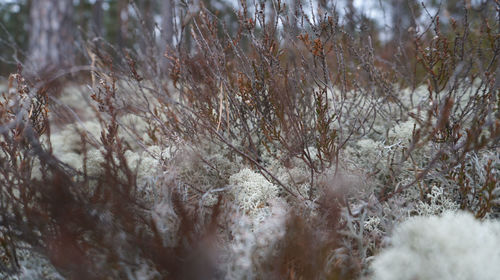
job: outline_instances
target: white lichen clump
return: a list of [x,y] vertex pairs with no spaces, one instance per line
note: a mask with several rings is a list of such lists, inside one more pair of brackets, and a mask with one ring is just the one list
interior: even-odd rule
[[[17,250],[16,256],[20,267],[18,274],[14,275],[3,274],[0,270],[0,279],[19,280],[36,280],[40,279],[55,280],[64,280],[65,278],[59,274],[59,272],[53,267],[48,259],[41,255],[31,250],[30,246],[26,244],[21,244],[25,247]],[[1,261],[0,265],[2,265]]]
[[458,210],[460,206],[457,202],[448,197],[443,187],[433,186],[430,193],[427,194],[428,202],[418,201],[418,204],[416,206],[416,210],[420,216],[427,216],[439,214],[443,212],[454,212]]
[[405,142],[407,142],[412,139],[414,131],[415,130],[419,128],[413,120],[409,120],[396,125],[389,130],[389,138]]
[[99,139],[101,134],[102,128],[100,124],[92,121],[88,121],[80,124],[69,124],[54,132],[50,135],[50,139],[52,144],[53,152],[57,157],[62,157],[70,153],[74,153],[78,154],[81,153],[82,145],[82,138],[80,133],[85,134],[86,138],[92,140]]
[[268,209],[269,213],[268,217],[256,228],[248,216],[242,215],[234,215],[234,219],[231,224],[231,230],[233,238],[228,247],[227,264],[226,270],[227,274],[225,279],[253,279],[257,278],[258,266],[263,265],[267,256],[273,252],[276,243],[283,238],[286,232],[286,223],[288,215],[287,204],[282,200],[276,199],[270,201]]
[[271,199],[276,198],[278,194],[278,187],[270,182],[262,175],[248,168],[245,168],[240,171],[229,178],[229,182],[232,187],[230,192],[235,199],[236,203],[244,213],[253,216],[260,216],[259,210],[263,209]]
[[372,264],[373,280],[432,280],[436,279],[445,280],[473,280],[477,279],[488,280],[498,279],[500,272],[500,221],[488,221],[482,222],[474,218],[471,214],[463,212],[447,212],[441,216],[419,217],[411,218],[396,228],[391,240],[391,245],[375,258]]

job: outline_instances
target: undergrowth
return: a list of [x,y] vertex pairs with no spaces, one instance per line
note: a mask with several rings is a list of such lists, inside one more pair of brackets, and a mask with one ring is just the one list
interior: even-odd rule
[[[193,49],[183,48],[182,41],[161,54],[146,30],[142,38],[152,51],[108,49],[92,56],[100,61],[100,66],[91,68],[91,83],[78,84],[58,72],[27,75],[20,64],[16,73],[10,75],[0,101],[0,274],[14,278],[91,279],[371,279],[373,270],[380,276],[392,251],[377,259],[396,226],[414,216],[427,217],[462,210],[480,219],[495,220],[500,216],[499,158],[500,120],[499,62],[500,49],[498,15],[492,11],[474,15],[474,25],[470,23],[473,11],[465,8],[461,20],[450,19],[451,31],[442,32],[439,15],[427,11],[426,27],[411,34],[410,38],[393,49],[394,58],[382,58],[392,50],[374,46],[369,33],[351,33],[335,11],[305,11],[301,5],[292,14],[285,3],[278,1],[248,6],[241,1],[237,31],[228,31],[222,21],[203,6],[190,22]],[[27,258],[43,263],[28,271]],[[401,233],[413,224],[406,223],[395,237],[401,244]],[[409,54],[416,58],[403,63],[400,58]],[[183,39],[188,29],[178,29],[178,37]]]

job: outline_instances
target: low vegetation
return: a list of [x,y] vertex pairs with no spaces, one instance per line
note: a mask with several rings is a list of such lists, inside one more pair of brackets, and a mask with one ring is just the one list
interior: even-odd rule
[[298,9],[292,17],[283,3],[276,1],[270,14],[265,5],[250,8],[243,5],[238,14],[238,30],[230,32],[219,18],[203,7],[190,23],[193,49],[188,51],[180,45],[168,48],[161,58],[152,55],[158,50],[151,42],[151,52],[105,50],[97,56],[103,66],[76,78],[76,74],[29,76],[20,64],[16,73],[10,75],[0,100],[0,275],[13,279],[418,279],[456,279],[461,274],[473,279],[493,279],[497,274],[495,249],[500,248],[498,220],[500,216],[499,154],[500,120],[498,2],[479,12],[465,7],[461,18],[446,22],[427,10],[426,26],[411,32],[408,40],[377,47],[367,32],[350,32],[337,13]]

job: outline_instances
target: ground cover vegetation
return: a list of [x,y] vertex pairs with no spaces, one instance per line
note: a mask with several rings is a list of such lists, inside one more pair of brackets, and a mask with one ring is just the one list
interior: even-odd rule
[[136,12],[137,25],[130,31],[139,44],[121,48],[100,37],[80,40],[87,67],[45,68],[32,71],[28,63],[17,63],[17,69],[7,76],[0,100],[0,275],[14,279],[495,279],[500,258],[500,187],[499,183],[500,95],[500,2],[461,3],[457,14],[442,19],[444,5],[432,10],[423,3],[408,6],[411,24],[386,43],[371,29],[369,20],[353,9],[340,11],[334,2],[241,2],[231,15],[233,25],[201,1],[195,10],[183,2],[174,10],[182,12],[173,29],[174,39],[165,46],[157,44],[155,29],[150,29],[139,8],[131,2],[130,9]]

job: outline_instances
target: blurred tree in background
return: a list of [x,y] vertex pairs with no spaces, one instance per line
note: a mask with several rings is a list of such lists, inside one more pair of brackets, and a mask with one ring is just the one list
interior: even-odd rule
[[30,14],[29,39],[28,59],[27,60],[34,71],[45,71],[53,68],[62,66],[66,67],[74,65],[75,61],[75,49],[74,44],[75,40],[74,33],[74,14],[75,8],[70,1],[48,0],[31,1]]

